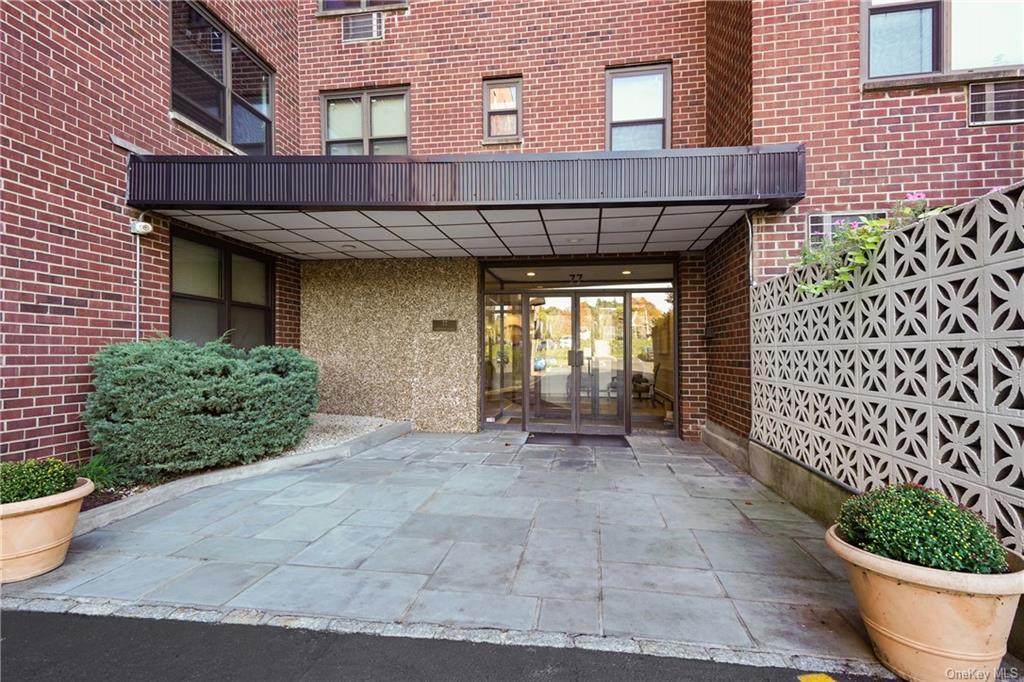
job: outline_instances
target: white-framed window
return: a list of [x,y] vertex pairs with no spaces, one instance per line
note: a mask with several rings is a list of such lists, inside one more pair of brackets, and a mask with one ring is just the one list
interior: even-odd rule
[[613,151],[662,149],[670,147],[671,131],[671,67],[667,64],[648,66],[616,68],[606,70],[606,148]]

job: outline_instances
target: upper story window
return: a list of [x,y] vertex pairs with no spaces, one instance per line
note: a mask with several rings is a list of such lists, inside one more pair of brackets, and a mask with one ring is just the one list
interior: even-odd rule
[[323,96],[322,110],[324,153],[330,155],[407,155],[409,151],[409,94],[404,88],[328,95]]
[[612,151],[662,149],[670,146],[671,120],[671,70],[669,65],[613,69],[606,71],[606,146]]
[[1001,0],[938,0],[910,2],[903,0],[865,0],[867,30],[861,32],[865,39],[867,79],[934,74],[951,74],[990,70],[1024,65],[1024,3]]
[[347,14],[402,9],[408,9],[409,5],[408,0],[319,0],[319,14]]
[[245,348],[273,343],[271,278],[272,274],[272,260],[254,253],[244,252],[221,242],[191,234],[184,236],[180,233],[172,235],[171,252],[171,337],[202,343],[218,338],[230,330],[230,340],[233,345]]
[[272,153],[273,133],[272,74],[269,68],[246,48],[221,24],[197,6],[185,0],[174,0],[171,5],[172,17],[171,70],[172,110],[219,138],[248,154],[261,155]]
[[487,80],[483,82],[484,141],[503,142],[517,141],[522,138],[522,78]]

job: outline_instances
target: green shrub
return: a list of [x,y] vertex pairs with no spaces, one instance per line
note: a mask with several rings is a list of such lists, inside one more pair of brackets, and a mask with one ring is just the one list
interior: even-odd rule
[[234,348],[220,340],[199,347],[189,342],[164,338],[156,340],[107,346],[93,358],[95,391],[89,395],[83,417],[94,447],[130,482],[153,481],[162,476],[253,461],[264,456],[278,454],[299,442],[312,422],[310,416],[318,404],[316,363],[292,348],[259,347],[248,350]]
[[0,464],[0,504],[4,504],[39,498],[64,492],[71,489],[76,481],[76,471],[71,467],[58,459],[48,459],[44,460],[30,460]]
[[121,467],[114,463],[105,454],[96,454],[77,469],[77,475],[91,480],[95,485],[97,489],[109,489],[130,482]]
[[863,550],[888,558],[912,564],[950,571],[984,574],[1007,572],[1008,568],[1004,549],[993,532],[979,515],[954,503],[938,492],[911,483],[880,488],[847,500],[841,508],[838,523],[839,536],[845,541]]

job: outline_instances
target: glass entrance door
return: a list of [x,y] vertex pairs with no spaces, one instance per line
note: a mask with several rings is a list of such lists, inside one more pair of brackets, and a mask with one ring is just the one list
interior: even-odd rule
[[602,295],[588,293],[529,297],[530,354],[527,429],[537,431],[596,433],[626,433],[626,397],[629,393],[625,386],[627,348],[626,323],[626,296],[618,293]]
[[574,296],[531,296],[529,300],[530,357],[529,362],[529,392],[528,428],[540,431],[573,432],[575,420],[573,397],[575,393],[575,377],[573,336],[574,332]]
[[580,358],[578,392],[579,431],[590,433],[625,433],[625,397],[628,393],[625,384],[625,295],[579,295],[578,300],[578,345]]

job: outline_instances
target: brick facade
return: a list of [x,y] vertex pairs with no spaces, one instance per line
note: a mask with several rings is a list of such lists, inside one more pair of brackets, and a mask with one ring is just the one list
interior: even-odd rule
[[679,437],[688,440],[698,440],[707,416],[708,360],[705,342],[706,315],[705,260],[703,252],[685,252],[679,254],[677,266],[677,308],[679,315],[677,341],[679,349],[679,358],[677,380],[679,384],[678,431]]
[[706,8],[706,89],[706,137],[708,146],[735,146],[751,144],[752,125],[751,56],[751,0],[708,0]]
[[[934,203],[956,203],[1024,176],[1024,125],[968,127],[964,84],[864,92],[860,82],[858,3],[827,0],[631,0],[611,5],[574,0],[553,4],[547,0],[444,3],[413,1],[409,10],[386,13],[385,40],[342,44],[340,16],[317,16],[317,0],[208,1],[205,5],[275,71],[275,154],[321,154],[321,93],[407,85],[410,93],[410,151],[414,154],[451,154],[490,151],[556,152],[605,150],[605,80],[607,67],[669,63],[672,69],[670,138],[673,148],[795,142],[807,144],[807,199],[786,212],[756,214],[753,244],[743,227],[730,230],[706,251],[679,255],[680,436],[697,439],[706,418],[743,433],[749,430],[749,366],[745,312],[748,252],[753,251],[756,278],[785,272],[803,245],[808,212],[885,209],[909,190],[924,190]],[[66,2],[10,0],[0,4],[3,42],[0,58],[0,171],[3,181],[2,287],[0,457],[11,459],[55,454],[72,459],[88,454],[88,441],[77,417],[89,387],[88,357],[104,344],[135,339],[135,238],[127,232],[132,212],[124,206],[126,151],[111,142],[111,134],[149,152],[164,154],[222,154],[226,150],[168,116],[170,100],[169,19],[166,1]],[[169,222],[159,217],[154,234],[142,238],[141,334],[169,332]],[[517,144],[482,145],[482,79],[505,76],[523,77],[523,141]],[[275,293],[276,341],[299,345],[300,263],[278,257]]]
[[[607,67],[661,62],[672,64],[672,147],[705,145],[704,94],[704,0],[633,0],[611,4],[575,0],[555,3],[545,0],[444,3],[412,3],[410,11],[387,13],[384,41],[341,43],[341,16],[315,16],[316,0],[299,1],[302,153],[321,154],[320,92],[409,85],[411,117],[411,154],[437,154],[519,150],[529,152],[592,151],[605,149],[605,71]],[[482,147],[482,78],[522,75],[523,81],[523,143]]]
[[[166,4],[150,2],[31,2],[12,0],[0,3],[3,43],[0,58],[0,172],[3,180],[2,291],[0,427],[2,459],[57,455],[74,460],[89,453],[87,437],[78,417],[91,381],[88,358],[104,344],[133,340],[135,336],[135,239],[127,230],[132,212],[124,207],[126,152],[111,143],[111,134],[151,152],[169,154],[219,154],[224,150],[170,119],[169,11]],[[207,5],[277,72],[275,144],[279,153],[299,152],[297,23],[292,1],[248,3],[219,0]],[[169,332],[168,223],[155,219],[157,230],[142,239],[142,335]],[[279,260],[276,292],[279,304],[277,336],[281,343],[298,344],[298,264]]]
[[751,418],[750,362],[749,232],[746,221],[740,221],[705,250],[706,274],[707,361],[707,418],[744,436],[749,435]]
[[797,257],[805,239],[807,214],[815,212],[886,209],[910,191],[923,190],[934,205],[960,203],[1024,177],[1024,124],[972,127],[967,124],[966,86],[962,84],[867,92],[860,85],[859,3],[828,0],[754,0],[752,11],[753,144],[796,142],[807,144],[807,198],[784,214],[758,215],[755,226],[755,279],[783,274]]

